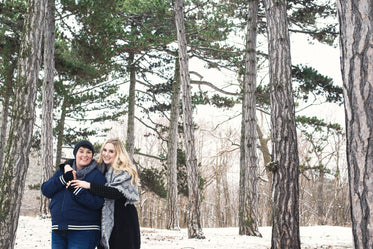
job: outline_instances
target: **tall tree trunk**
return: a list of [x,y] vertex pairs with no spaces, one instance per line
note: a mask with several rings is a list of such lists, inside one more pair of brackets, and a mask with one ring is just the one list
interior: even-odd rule
[[350,0],[342,1],[337,1],[340,27],[341,67],[345,100],[344,104],[346,115],[347,158],[349,174],[352,227],[354,244],[354,248],[369,249],[373,248],[373,178],[372,176],[373,168],[373,72],[372,68],[373,62],[373,22],[372,18],[373,8],[373,2],[369,0],[354,1]]
[[[263,208],[266,209],[262,212],[265,214],[265,218],[263,214],[262,221],[265,224],[261,223],[264,225],[270,226],[271,224],[272,210],[271,211],[272,203],[271,195],[272,179],[272,173],[266,166],[265,171],[268,179],[268,183],[262,188],[262,192],[264,192],[263,198],[265,198],[265,204],[268,204]],[[261,130],[258,124],[257,126],[257,132],[259,140],[260,146],[260,150],[262,154],[264,165],[268,165],[271,161],[271,156],[268,145],[268,141],[270,140],[270,137],[264,138]]]
[[128,108],[127,132],[127,150],[131,159],[132,160],[133,160],[134,152],[134,146],[135,134],[134,129],[135,127],[134,122],[135,118],[136,86],[136,69],[134,63],[134,53],[130,52],[129,54],[128,63],[128,68],[130,75],[129,99]]
[[292,91],[291,64],[290,43],[288,28],[287,11],[287,1],[265,0],[269,50],[268,48],[269,58],[270,89],[271,111],[272,147],[272,161],[269,165],[273,172],[273,176],[272,195],[273,199],[272,214],[272,242],[271,246],[273,249],[288,248],[296,249],[300,248],[299,223],[299,159],[297,145],[297,136],[296,132],[294,102]]
[[[55,33],[55,0],[48,0],[48,9],[46,15],[44,38],[44,71],[45,73],[43,82],[42,103],[42,121],[41,146],[42,156],[41,161],[43,173],[42,178],[42,182],[46,181],[52,176],[54,168],[53,165],[53,107],[54,85],[54,55]],[[41,196],[40,216],[44,217],[49,213],[48,209],[49,199],[42,195]]]
[[224,167],[220,164],[222,164],[221,159],[220,157],[217,157],[214,169],[215,171],[215,182],[216,186],[215,187],[215,222],[214,226],[217,227],[222,227],[223,223],[223,218],[221,214],[221,199],[222,193],[221,195],[222,175],[221,168]]
[[64,130],[66,117],[67,111],[66,103],[66,99],[64,99],[63,102],[61,109],[61,114],[59,119],[57,122],[56,131],[57,139],[56,158],[56,164],[55,162],[56,167],[61,163],[62,157],[62,150],[64,134]]
[[341,138],[339,135],[336,142],[334,151],[336,151],[336,168],[334,176],[335,176],[334,181],[334,186],[335,192],[334,199],[335,205],[332,207],[336,210],[333,213],[334,217],[333,221],[333,225],[339,225],[343,226],[345,224],[345,220],[342,207],[349,204],[349,202],[345,203],[347,202],[342,201],[343,192],[342,190],[343,186],[343,182],[341,179],[340,165],[341,142]]
[[[2,105],[3,110],[1,114],[1,127],[0,140],[1,138],[0,145],[0,180],[2,177],[4,166],[4,156],[6,143],[7,137],[8,122],[9,112],[10,96],[11,98],[12,94],[7,94],[4,96],[3,107]],[[6,89],[11,89],[6,80],[5,79]]]
[[326,225],[325,214],[325,210],[324,189],[325,176],[324,169],[320,169],[319,176],[317,179],[316,187],[317,191],[317,195],[316,193],[317,199],[317,213],[318,225]]
[[180,100],[180,76],[179,63],[177,59],[175,62],[175,74],[174,81],[172,85],[172,97],[170,119],[169,135],[168,144],[168,155],[167,159],[168,171],[167,181],[168,185],[167,198],[167,229],[180,230],[179,220],[178,197],[177,174],[177,159],[178,137],[178,120],[179,116]]
[[185,28],[183,8],[183,0],[175,0],[175,19],[177,31],[177,36],[179,51],[178,49],[180,68],[180,79],[182,84],[183,94],[182,98],[183,110],[183,121],[185,141],[186,161],[188,176],[188,195],[189,199],[188,216],[188,237],[201,239],[205,238],[202,231],[200,206],[201,202],[200,189],[200,184],[196,154],[195,149],[194,127],[193,122],[191,96],[191,89],[188,63],[187,44],[185,33]]
[[16,82],[14,87],[15,91],[15,100],[11,120],[11,126],[5,156],[3,174],[0,183],[0,248],[5,248],[10,249],[14,248],[15,239],[17,228],[21,203],[25,182],[26,175],[29,164],[29,157],[35,117],[35,103],[36,99],[41,57],[41,48],[45,14],[47,6],[47,1],[43,0],[28,0],[23,36],[19,56]]
[[257,213],[258,203],[257,186],[258,182],[257,149],[257,138],[256,129],[257,125],[256,116],[256,75],[257,70],[256,55],[257,20],[258,10],[258,0],[250,0],[248,3],[248,10],[249,8],[248,18],[246,40],[246,50],[245,75],[243,85],[242,119],[241,130],[241,143],[240,166],[240,180],[239,203],[239,235],[261,236],[261,235],[258,229],[258,211]]
[[[10,105],[10,100],[13,95],[13,88],[12,90],[14,74],[16,66],[16,60],[12,58],[12,52],[7,53],[3,53],[4,59],[3,67],[5,68],[3,89],[4,89],[2,107],[3,109],[1,117],[1,121],[0,144],[0,179],[1,179],[4,166],[4,157],[5,149],[7,138],[8,124]],[[15,45],[8,41],[5,44],[4,51],[12,51],[13,46]]]
[[[228,180],[227,171],[227,167],[225,167],[224,170],[224,172],[222,176],[222,182],[224,198],[224,207],[229,207],[231,204],[231,197],[230,199],[231,194],[229,193]],[[226,227],[231,227],[233,223],[232,218],[232,210],[229,208],[225,208],[225,215],[226,217],[224,225]]]

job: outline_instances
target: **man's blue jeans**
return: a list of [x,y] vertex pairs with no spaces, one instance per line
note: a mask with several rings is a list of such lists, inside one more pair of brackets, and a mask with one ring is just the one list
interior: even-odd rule
[[52,230],[52,249],[94,249],[98,245],[100,237],[100,231],[95,230],[75,231],[58,231]]

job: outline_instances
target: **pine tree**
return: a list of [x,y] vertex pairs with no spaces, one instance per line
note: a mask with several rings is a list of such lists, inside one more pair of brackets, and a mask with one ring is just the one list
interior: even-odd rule
[[[41,161],[43,174],[42,175],[42,182],[47,181],[52,175],[54,170],[53,163],[53,107],[54,85],[54,72],[55,68],[54,63],[55,33],[55,0],[48,0],[48,9],[46,15],[44,38],[44,76],[42,90],[42,122],[41,145]],[[43,217],[49,213],[48,207],[49,199],[42,195],[41,198],[40,215]]]
[[201,202],[199,177],[197,160],[196,156],[195,147],[193,119],[192,113],[191,92],[189,69],[189,60],[187,52],[187,43],[185,31],[183,0],[175,0],[175,19],[177,30],[177,34],[179,50],[180,78],[182,85],[183,122],[185,141],[184,140],[186,155],[186,161],[188,176],[188,189],[189,195],[188,220],[187,224],[188,230],[188,237],[201,239],[205,238],[202,231],[201,214],[200,206]]
[[369,249],[373,247],[373,182],[372,178],[373,166],[373,144],[372,140],[373,128],[373,73],[372,69],[373,61],[373,37],[372,33],[373,27],[372,15],[373,3],[371,0],[354,1],[350,0],[344,1],[337,1],[340,26],[341,68],[345,101],[347,148],[347,159],[349,174],[349,180],[353,239],[355,248]]
[[300,249],[299,222],[299,161],[297,145],[297,137],[295,119],[295,111],[292,86],[290,46],[290,41],[288,29],[287,8],[287,1],[265,0],[267,24],[269,63],[270,89],[271,113],[271,117],[272,161],[270,166],[273,174],[272,191],[272,237],[271,248],[275,249],[285,248]]
[[31,0],[27,2],[27,10],[24,27],[24,33],[22,41],[18,60],[17,77],[15,88],[15,100],[11,120],[11,126],[5,154],[3,173],[0,180],[0,219],[1,223],[0,232],[0,248],[14,248],[15,239],[18,223],[21,201],[25,184],[25,179],[29,164],[29,156],[34,125],[35,117],[35,105],[41,57],[41,48],[44,24],[48,1],[44,0]]
[[257,125],[256,116],[256,79],[257,75],[256,50],[258,3],[258,1],[253,0],[248,2],[248,11],[249,9],[246,38],[245,75],[242,89],[242,117],[241,128],[240,181],[239,204],[239,235],[261,236],[258,227],[258,193],[257,189],[258,177],[257,143],[257,138],[256,129]]

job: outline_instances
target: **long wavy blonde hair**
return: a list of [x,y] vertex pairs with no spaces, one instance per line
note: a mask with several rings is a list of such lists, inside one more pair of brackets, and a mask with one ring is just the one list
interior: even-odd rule
[[136,167],[135,166],[132,162],[123,144],[119,139],[115,138],[111,138],[106,141],[102,146],[100,150],[100,154],[99,158],[97,162],[101,164],[103,161],[102,153],[104,148],[107,143],[109,143],[113,144],[116,152],[116,156],[113,161],[112,165],[114,172],[121,171],[126,171],[130,174],[132,178],[131,180],[131,184],[135,185],[139,185],[139,179]]

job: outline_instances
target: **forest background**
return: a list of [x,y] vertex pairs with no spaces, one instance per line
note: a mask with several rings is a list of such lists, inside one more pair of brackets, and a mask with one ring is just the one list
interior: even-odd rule
[[[178,214],[176,227],[186,227],[190,207],[184,136],[182,121],[183,112],[178,83],[178,49],[172,1],[78,1],[64,0],[55,2],[54,21],[57,29],[49,33],[55,35],[53,91],[45,95],[47,73],[45,64],[39,78],[36,100],[36,118],[32,131],[31,165],[33,178],[26,188],[35,193],[26,198],[37,200],[40,206],[32,212],[22,209],[27,214],[48,215],[47,202],[40,195],[40,184],[63,160],[72,156],[71,149],[78,140],[86,138],[94,142],[97,149],[109,137],[119,137],[124,141],[139,170],[141,181],[141,200],[138,205],[141,227],[170,228],[169,218],[170,198],[169,182],[170,124],[177,121],[177,143],[170,146],[177,149],[177,166]],[[185,25],[190,66],[191,97],[194,117],[195,149],[198,163],[201,219],[201,227],[226,227],[239,226],[240,163],[242,94],[243,90],[249,9],[247,3],[242,1],[184,1]],[[343,100],[341,83],[338,76],[331,77],[325,69],[308,63],[308,57],[295,59],[292,66],[293,90],[296,113],[299,162],[299,220],[301,225],[330,225],[351,226],[343,119],[334,120],[323,115],[328,108],[340,113]],[[17,110],[16,105],[17,68],[26,10],[26,1],[0,1],[1,35],[1,125],[0,176],[5,178],[9,156],[6,151]],[[257,210],[258,226],[271,226],[271,173],[266,166],[271,163],[271,140],[268,59],[264,7],[259,3],[258,20],[257,64],[256,113],[258,124],[254,129],[257,133],[258,173]],[[338,28],[335,1],[288,1],[289,30],[293,47],[302,39],[319,47],[327,46],[337,48]],[[52,120],[53,140],[52,160],[44,157],[47,152],[43,128]],[[45,115],[44,106],[45,96],[52,96],[53,107],[52,116]],[[319,58],[330,56],[320,52]],[[179,109],[175,116],[172,108]]]

